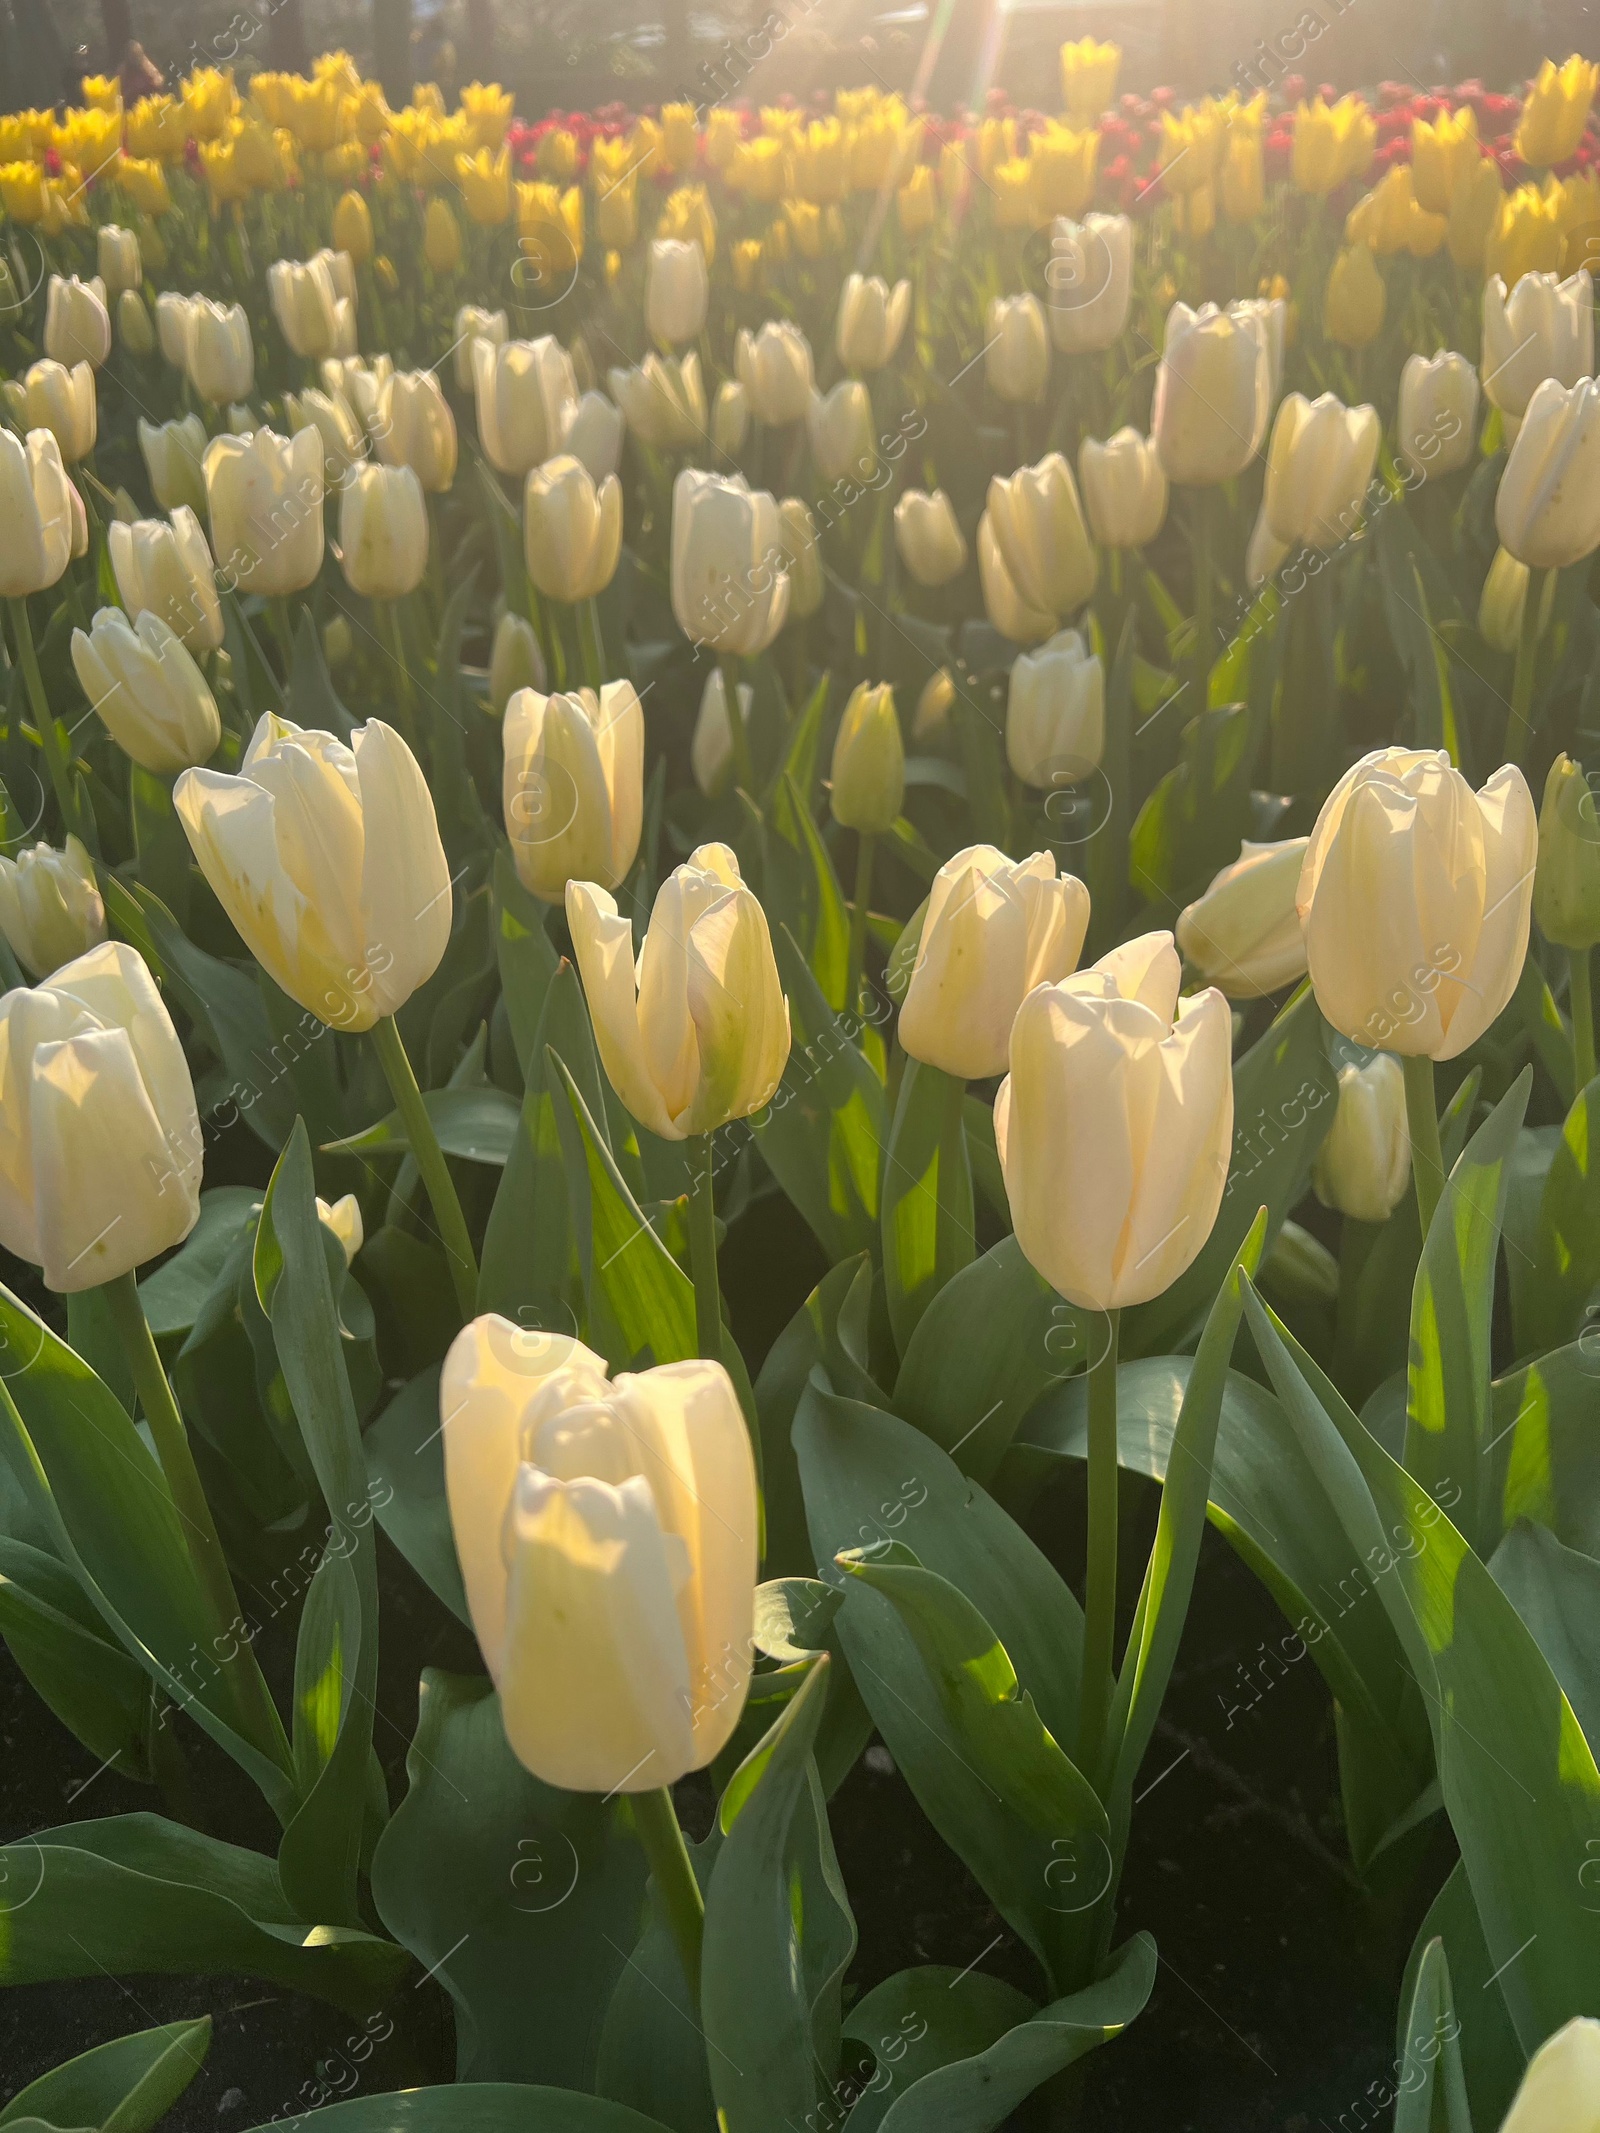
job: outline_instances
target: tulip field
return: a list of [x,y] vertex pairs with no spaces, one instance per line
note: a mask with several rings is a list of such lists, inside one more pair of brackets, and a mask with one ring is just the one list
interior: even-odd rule
[[763,104],[729,80],[651,109],[521,114],[494,84],[394,107],[341,51],[303,77],[206,65],[125,108],[118,78],[85,78],[82,104],[0,115],[0,1775],[0,2129],[249,2129],[325,2116],[330,2133],[978,2133],[999,2127],[1581,2133],[1600,2130],[1600,1111],[1591,957],[1600,936],[1600,409],[1592,270],[1600,238],[1600,66],[1578,54],[1506,89],[1257,82],[1198,101],[1121,91],[1117,47],[1082,39],[1034,108],[942,117],[879,85]]

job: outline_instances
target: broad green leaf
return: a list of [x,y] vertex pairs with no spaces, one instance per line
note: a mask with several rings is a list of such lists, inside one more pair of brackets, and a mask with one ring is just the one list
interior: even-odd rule
[[915,1060],[906,1061],[882,1172],[883,1267],[889,1313],[899,1351],[904,1355],[923,1316],[955,1275],[972,1262],[974,1254],[972,1178],[963,1123],[964,1082]]
[[753,1390],[761,1430],[766,1534],[765,1565],[769,1575],[809,1571],[813,1565],[800,1478],[790,1437],[795,1413],[813,1369],[821,1364],[834,1391],[872,1403],[878,1392],[861,1360],[848,1346],[847,1303],[861,1287],[871,1292],[871,1261],[865,1253],[831,1268],[769,1350]]
[[[1489,1562],[1491,1575],[1535,1640],[1574,1711],[1592,1749],[1600,1747],[1600,1649],[1594,1630],[1600,1619],[1600,1564],[1590,1555],[1564,1546],[1549,1529],[1519,1521],[1510,1528]],[[1592,1878],[1600,1882],[1599,1863]]]
[[360,1929],[308,1921],[287,1901],[272,1859],[154,1816],[142,1813],[74,1824],[0,1847],[0,1983],[15,1984],[141,1972],[191,1976],[239,1973],[313,1995],[359,2017],[378,2005],[395,1986],[407,1963],[403,1949]]
[[[661,2123],[627,2107],[562,2087],[488,2081],[469,2085],[441,2086],[349,2099],[324,2106],[314,2115],[328,2122],[329,2133],[667,2133]],[[272,2122],[249,2133],[271,2133]]]
[[1526,2058],[1506,2008],[1494,1962],[1486,1947],[1464,1862],[1457,1860],[1431,1905],[1415,1938],[1397,2004],[1397,2060],[1403,2060],[1411,2040],[1410,2010],[1430,1947],[1438,1943],[1446,1960],[1455,2008],[1460,2018],[1459,2049],[1464,2083],[1477,2133],[1494,2133],[1508,2110],[1523,2073]]
[[92,2127],[99,2133],[149,2133],[187,2088],[204,2063],[211,2040],[211,2018],[207,2016],[131,2033],[96,2046],[27,2084],[0,2113],[0,2128],[26,2118],[61,2128]]
[[324,652],[321,635],[309,605],[302,605],[295,635],[285,703],[285,716],[301,727],[329,732],[348,744],[356,724],[334,688]]
[[470,1628],[470,1619],[450,1521],[446,1495],[439,1401],[440,1368],[434,1366],[404,1386],[362,1436],[369,1476],[369,1492],[379,1523],[392,1543],[445,1606]]
[[[515,1100],[492,1084],[466,1088],[453,1087],[424,1092],[423,1101],[444,1154],[490,1166],[503,1167],[509,1159],[516,1136],[519,1108]],[[400,1115],[397,1111],[357,1133],[324,1144],[322,1152],[331,1155],[382,1156],[410,1154],[410,1145]]]
[[[682,1958],[652,1881],[642,1929],[605,2004],[594,2083],[595,2092],[660,2120],[675,2133],[716,2133],[716,2109],[700,2012],[690,1999]],[[703,1895],[723,1837],[716,1821],[703,1842],[685,1841],[690,1863]]]
[[546,930],[546,909],[519,881],[508,850],[497,850],[493,867],[493,927],[498,965],[517,1056],[525,1076],[537,1037],[546,992],[554,977],[560,960]]
[[982,1971],[930,1965],[900,1971],[869,1990],[845,2017],[844,2036],[869,2052],[874,2065],[848,2118],[852,2133],[876,2133],[889,2109],[927,2074],[982,2052],[1037,2011],[1035,2003],[1013,1986]]
[[182,1246],[154,1271],[139,1282],[139,1297],[147,1320],[158,1340],[187,1335],[192,1331],[239,1234],[251,1222],[263,1196],[259,1189],[246,1186],[221,1186],[202,1191],[199,1220]]
[[1569,1547],[1600,1556],[1600,1436],[1593,1424],[1600,1391],[1600,1338],[1592,1327],[1579,1340],[1508,1373],[1495,1384],[1491,1438],[1485,1450],[1497,1514],[1496,1533],[1521,1517],[1549,1527]]
[[791,1577],[766,1581],[756,1588],[753,1639],[756,1649],[767,1657],[786,1662],[803,1661],[825,1648],[827,1632],[843,1598],[838,1589],[813,1578]]
[[785,808],[774,816],[781,834],[800,852],[807,865],[803,868],[798,937],[804,946],[807,964],[832,1014],[841,1013],[847,1005],[849,917],[833,865],[805,800],[786,775],[784,782]]
[[57,1557],[6,1536],[0,1536],[0,1631],[16,1663],[51,1711],[103,1764],[114,1763],[124,1775],[137,1779],[148,1778],[147,1730],[153,1713],[150,1680],[143,1667],[110,1635],[70,1571]]
[[725,2133],[764,2133],[777,2123],[802,2124],[831,2094],[838,2065],[841,1983],[856,1944],[855,1927],[833,1849],[821,1787],[812,1753],[826,1698],[829,1664],[825,1655],[724,1791],[719,1818],[724,1835],[706,1894],[701,2000],[713,2092]]
[[1574,1337],[1582,1328],[1585,1310],[1600,1279],[1600,1177],[1594,1168],[1600,1152],[1600,1082],[1598,1078],[1581,1091],[1568,1113],[1549,1168],[1539,1212],[1535,1249],[1536,1269],[1525,1282],[1525,1310],[1519,1328],[1519,1345],[1526,1351],[1544,1351]]
[[1394,2133],[1472,2133],[1473,2121],[1462,2061],[1460,2020],[1457,2016],[1449,1964],[1442,1939],[1434,1938],[1424,1948],[1405,2018],[1397,2073]]
[[547,1787],[521,1767],[506,1741],[498,1699],[487,1679],[423,1671],[417,1734],[407,1759],[409,1790],[375,1847],[372,1895],[383,1922],[449,1993],[455,2006],[458,2081],[546,2081],[563,2088],[589,2088],[593,2080],[602,2009],[637,1935],[644,1904],[646,1863],[617,1802]]

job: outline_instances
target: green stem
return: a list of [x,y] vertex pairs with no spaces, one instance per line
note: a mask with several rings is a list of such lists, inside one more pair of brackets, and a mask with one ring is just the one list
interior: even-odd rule
[[409,665],[403,633],[399,601],[384,601],[379,603],[384,613],[392,654],[398,673],[398,700],[402,713],[402,727],[407,741],[414,751],[421,745],[420,727],[416,695]]
[[715,1360],[722,1357],[722,1325],[715,1224],[714,1185],[715,1171],[714,1136],[706,1134],[696,1137],[694,1176],[689,1197],[689,1221],[692,1271],[695,1295],[697,1344],[701,1355]]
[[748,730],[740,711],[738,691],[738,661],[732,654],[723,656],[719,659],[731,742],[735,787],[754,796],[756,789]]
[[26,598],[14,597],[9,602],[13,631],[26,686],[50,779],[66,829],[84,838],[84,826],[77,795],[72,781],[70,757],[63,751],[58,727],[48,702],[34,644]]
[[1590,949],[1569,947],[1568,954],[1576,1090],[1579,1094],[1595,1076],[1596,1065],[1591,982]]
[[847,965],[846,1012],[855,1013],[859,1007],[876,840],[872,833],[862,831],[858,837],[858,847],[854,899],[852,906]]
[[[101,1286],[170,1492],[213,1633],[213,1647],[230,1680],[243,1731],[264,1754],[281,1766],[287,1759],[282,1726],[249,1642],[238,1635],[242,1612],[181,1416],[140,1302],[135,1275],[130,1270]],[[231,1643],[233,1657],[222,1658]]]
[[[1118,1546],[1118,1481],[1117,1368],[1119,1312],[1104,1314],[1104,1350],[1090,1362],[1088,1373],[1088,1541],[1080,1715],[1079,1765],[1092,1784],[1099,1788],[1105,1745],[1105,1727],[1114,1684],[1114,1647]],[[1091,1319],[1091,1339],[1101,1327]]]
[[1510,762],[1521,767],[1531,735],[1530,712],[1535,686],[1538,641],[1543,618],[1545,571],[1535,568],[1530,570],[1523,608],[1516,655],[1510,713],[1506,733],[1506,752]]
[[294,663],[294,628],[287,596],[275,596],[266,601],[283,666],[283,688],[286,693],[291,685]]
[[1197,698],[1192,715],[1203,712],[1207,705],[1213,636],[1212,490],[1208,487],[1198,487],[1193,492],[1190,532],[1195,604],[1194,624],[1195,638],[1194,662]]
[[586,684],[598,693],[604,685],[606,661],[604,643],[597,602],[592,598],[580,603],[577,612],[578,629],[584,667]]
[[658,1897],[681,1960],[692,2006],[698,2011],[704,1915],[704,1905],[669,1789],[632,1794],[630,1801],[637,1833],[648,1861]]
[[1433,1060],[1424,1056],[1402,1058],[1413,1177],[1424,1243],[1445,1184],[1445,1176],[1436,1105]]
[[475,1314],[478,1270],[468,1228],[451,1175],[405,1049],[401,1034],[393,1017],[381,1017],[373,1026],[371,1035],[439,1227],[462,1320],[469,1321]]

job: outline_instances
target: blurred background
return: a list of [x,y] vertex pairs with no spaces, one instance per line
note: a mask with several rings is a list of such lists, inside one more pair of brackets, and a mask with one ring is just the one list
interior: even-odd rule
[[522,116],[620,101],[637,108],[680,95],[700,103],[867,85],[923,93],[937,110],[979,106],[992,88],[1021,104],[1055,104],[1059,43],[1090,32],[1123,46],[1125,90],[1169,84],[1182,93],[1258,85],[1245,72],[1271,54],[1284,70],[1348,87],[1395,78],[1421,87],[1477,76],[1493,87],[1521,82],[1545,52],[1600,52],[1600,0],[710,0],[346,0],[0,0],[0,109],[73,98],[82,71],[115,72],[135,38],[170,81],[198,65],[232,65],[241,79],[261,67],[303,69],[315,53],[340,45],[384,81],[391,103],[405,99],[414,80],[437,80],[448,93],[471,79],[495,79],[514,89]]

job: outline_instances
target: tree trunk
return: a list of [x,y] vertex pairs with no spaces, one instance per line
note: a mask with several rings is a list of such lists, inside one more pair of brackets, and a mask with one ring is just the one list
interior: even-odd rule
[[494,0],[466,0],[466,32],[463,58],[465,78],[487,82],[494,78],[495,19]]
[[310,54],[303,17],[302,0],[276,0],[275,10],[270,19],[268,55],[270,67],[279,71],[308,74],[310,70]]
[[391,107],[398,107],[409,100],[413,86],[411,36],[412,21],[410,0],[373,0],[373,34],[374,68]]
[[104,72],[114,75],[120,73],[132,36],[132,24],[129,0],[99,0],[105,45]]
[[11,0],[11,35],[6,41],[4,80],[0,82],[0,108],[17,109],[52,106],[61,94],[66,52],[47,0]]

